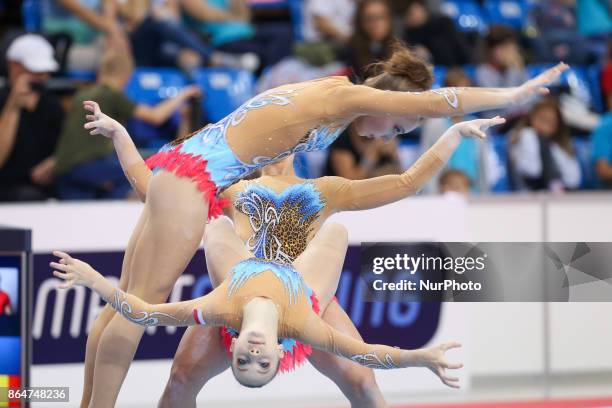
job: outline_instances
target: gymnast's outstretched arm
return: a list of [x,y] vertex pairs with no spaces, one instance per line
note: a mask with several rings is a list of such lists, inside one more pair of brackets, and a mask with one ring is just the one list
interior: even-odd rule
[[457,363],[451,363],[447,361],[444,354],[449,349],[460,347],[460,343],[454,342],[444,343],[434,347],[414,350],[408,350],[377,344],[369,344],[346,335],[333,328],[313,311],[307,318],[301,332],[297,334],[296,339],[317,349],[334,354],[341,357],[349,359],[361,365],[375,369],[387,369],[413,367],[426,367],[439,376],[442,382],[452,388],[459,388],[457,383],[458,379],[448,374],[445,369],[458,369],[464,365]]
[[449,128],[427,152],[422,155],[407,171],[399,175],[388,175],[362,180],[352,180],[336,177],[330,177],[331,190],[329,194],[332,208],[336,211],[341,210],[361,210],[374,208],[394,202],[415,193],[435,174],[444,166],[458,146],[462,137],[485,137],[485,131],[490,127],[504,123],[505,119],[497,117],[490,119],[480,119],[458,123]]
[[118,122],[101,112],[98,104],[93,101],[84,101],[84,108],[92,113],[86,117],[89,122],[84,125],[86,129],[93,129],[90,134],[101,134],[113,141],[114,147],[125,175],[142,202],[145,202],[147,186],[151,177],[151,172],[145,163],[125,128]]
[[51,262],[50,266],[55,269],[53,275],[65,281],[59,286],[64,290],[75,285],[88,287],[96,292],[120,314],[129,321],[142,326],[187,326],[199,324],[216,325],[222,324],[217,317],[220,313],[218,300],[220,292],[217,288],[205,296],[187,301],[152,305],[133,295],[127,293],[116,287],[88,264],[60,251],[54,251],[54,255],[60,258],[59,263]]
[[342,85],[331,88],[327,99],[329,103],[326,109],[330,115],[335,116],[367,115],[378,116],[386,115],[397,116],[416,116],[439,117],[463,115],[469,113],[495,109],[522,104],[538,95],[547,94],[549,90],[545,87],[556,80],[562,72],[569,68],[566,64],[561,63],[519,86],[512,88],[443,88],[422,92],[406,92],[381,90],[363,85]]

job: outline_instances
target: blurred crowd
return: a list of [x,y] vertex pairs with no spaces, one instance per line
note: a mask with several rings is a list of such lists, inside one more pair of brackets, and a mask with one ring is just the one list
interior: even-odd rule
[[[228,112],[238,104],[206,91],[200,80],[211,72],[246,73],[255,83],[244,98],[275,86],[330,75],[346,75],[359,84],[370,74],[372,64],[388,57],[398,39],[432,65],[437,86],[511,87],[520,85],[556,61],[568,62],[572,68],[547,96],[525,107],[487,112],[485,116],[504,115],[508,122],[485,142],[464,139],[444,170],[422,190],[426,193],[458,192],[468,194],[540,190],[560,193],[577,190],[612,188],[612,0],[0,0],[0,201],[119,199],[133,197],[113,150],[112,141],[99,135],[89,135],[84,128],[83,100],[96,100],[106,113],[127,126],[145,157],[170,140],[185,135],[218,118],[210,107],[227,106]],[[427,119],[420,129],[389,142],[361,138],[349,127],[325,154],[307,155],[296,160],[299,174],[306,176],[335,175],[356,179],[402,172],[450,126],[469,117]],[[181,85],[152,99],[128,92],[135,77],[144,70],[181,77]],[[230,88],[232,83],[221,83],[220,88]]]

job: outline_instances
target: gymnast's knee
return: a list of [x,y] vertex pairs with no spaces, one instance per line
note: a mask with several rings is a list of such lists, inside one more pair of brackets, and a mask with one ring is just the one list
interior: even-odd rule
[[352,401],[369,401],[373,403],[371,406],[379,406],[374,402],[377,402],[380,395],[380,392],[372,369],[360,369],[358,370],[351,370],[347,372],[348,376],[346,379],[346,387]]
[[340,247],[346,247],[348,240],[348,233],[347,228],[343,225],[336,222],[326,223],[325,228],[326,233],[325,238],[325,243],[335,246]]
[[103,363],[116,363],[120,362],[131,361],[140,341],[141,337],[144,332],[144,328],[130,322],[124,321],[119,316],[115,316],[109,323],[100,337],[96,355],[96,361]]
[[193,372],[195,368],[193,364],[178,364],[174,363],[172,367],[166,390],[170,395],[184,396],[187,391],[192,389],[194,377]]

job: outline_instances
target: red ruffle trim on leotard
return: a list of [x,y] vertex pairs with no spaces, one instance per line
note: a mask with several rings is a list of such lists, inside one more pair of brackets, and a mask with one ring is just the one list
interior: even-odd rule
[[[298,341],[297,340],[291,351],[285,351],[280,363],[279,372],[284,373],[289,372],[302,365],[312,353],[312,348],[310,345],[306,345]],[[220,334],[222,339],[222,343],[231,359],[230,345],[233,337],[226,327],[220,327]],[[315,313],[319,314],[320,311],[318,298],[315,296],[314,291],[310,298],[312,304],[312,308]]]
[[220,199],[217,197],[218,189],[215,183],[210,178],[210,173],[206,171],[207,161],[199,156],[194,155],[191,153],[183,153],[179,151],[180,144],[171,150],[159,152],[147,159],[145,163],[150,169],[161,168],[174,174],[179,177],[187,177],[193,180],[196,184],[198,189],[203,192],[209,206],[208,213],[208,220],[223,215],[223,208],[227,207],[231,202],[227,199]]

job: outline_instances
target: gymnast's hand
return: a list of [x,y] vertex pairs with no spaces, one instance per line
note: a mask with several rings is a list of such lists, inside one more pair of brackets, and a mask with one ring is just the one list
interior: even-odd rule
[[118,122],[102,112],[97,102],[93,101],[84,101],[83,105],[86,110],[93,114],[86,115],[87,122],[83,125],[85,129],[92,129],[89,134],[93,135],[100,134],[108,138],[114,139],[117,137],[127,135],[129,136],[125,128]]
[[65,281],[58,287],[62,289],[68,289],[74,286],[85,286],[91,288],[97,280],[104,279],[101,275],[88,264],[72,257],[66,253],[58,251],[54,251],[53,254],[60,258],[59,262],[51,262],[50,265],[54,269],[53,275]]
[[490,119],[477,119],[469,121],[460,122],[453,125],[449,130],[457,132],[460,136],[465,137],[477,137],[482,139],[486,138],[486,130],[491,127],[505,123],[505,119],[498,116]]
[[547,86],[555,82],[560,77],[561,73],[570,68],[566,63],[560,63],[555,66],[547,70],[533,79],[529,80],[519,87],[511,88],[510,95],[511,102],[517,105],[527,103],[534,99],[540,95],[545,95],[549,93]]
[[446,369],[458,369],[463,367],[463,364],[459,363],[451,363],[446,360],[445,356],[445,352],[451,349],[461,347],[461,344],[457,342],[447,342],[434,347],[417,350],[420,354],[418,358],[420,365],[429,368],[433,373],[437,375],[444,384],[452,388],[460,388],[458,382],[460,378],[452,376],[446,372]]

